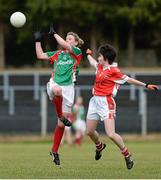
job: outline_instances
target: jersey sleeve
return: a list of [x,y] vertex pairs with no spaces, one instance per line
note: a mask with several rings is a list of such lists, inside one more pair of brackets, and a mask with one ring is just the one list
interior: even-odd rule
[[58,49],[57,51],[53,51],[47,52],[46,53],[50,60],[50,63],[53,64],[55,60],[59,59],[58,58],[59,53],[60,55],[60,51]]
[[121,84],[125,84],[123,83],[128,82],[126,81],[130,78],[128,76],[120,71],[120,69],[116,68],[115,67],[113,74],[113,81],[116,83]]
[[77,55],[82,54],[82,52],[80,48],[73,46],[72,45],[72,50],[73,54],[77,56]]

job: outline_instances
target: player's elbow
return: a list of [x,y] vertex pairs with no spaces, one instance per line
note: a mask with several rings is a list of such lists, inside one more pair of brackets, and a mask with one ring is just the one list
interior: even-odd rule
[[41,54],[37,54],[37,59],[42,59],[42,58]]
[[43,53],[37,53],[36,56],[37,54],[37,59],[43,60],[48,58],[47,57],[43,55],[45,54]]

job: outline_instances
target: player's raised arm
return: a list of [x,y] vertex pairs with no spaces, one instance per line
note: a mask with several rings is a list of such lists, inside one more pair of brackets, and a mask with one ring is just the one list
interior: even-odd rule
[[131,78],[130,78],[126,81],[130,84],[132,84],[145,87],[150,90],[157,90],[160,88],[156,85],[147,83],[147,84],[135,79]]
[[51,24],[50,27],[49,33],[48,34],[55,37],[56,40],[61,47],[65,49],[70,51],[71,52],[72,52],[72,48],[70,44],[66,42],[63,38],[58,35],[54,29],[53,24]]
[[97,62],[92,56],[92,50],[88,49],[86,51],[87,57],[89,61],[90,65],[96,68],[97,66]]
[[34,33],[35,43],[36,54],[38,59],[43,60],[49,60],[49,59],[46,53],[44,53],[44,52],[41,45],[41,40],[43,35],[41,31],[38,31]]

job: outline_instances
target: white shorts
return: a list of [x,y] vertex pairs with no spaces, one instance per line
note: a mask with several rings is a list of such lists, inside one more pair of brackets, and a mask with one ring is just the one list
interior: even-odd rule
[[93,96],[90,100],[88,109],[87,118],[89,120],[99,120],[103,121],[103,120],[111,118],[115,118],[116,106],[115,102],[113,98],[114,97],[108,96]]
[[52,78],[51,78],[47,84],[47,93],[49,97],[49,98],[52,102],[54,96],[53,89],[54,86],[58,86],[61,87],[62,91],[63,102],[62,105],[62,111],[65,112],[70,113],[74,102],[75,91],[74,90],[74,84],[69,85],[65,86],[61,86],[54,82]]
[[73,127],[77,130],[82,130],[80,131],[85,132],[86,128],[86,124],[84,120],[77,120],[73,123]]

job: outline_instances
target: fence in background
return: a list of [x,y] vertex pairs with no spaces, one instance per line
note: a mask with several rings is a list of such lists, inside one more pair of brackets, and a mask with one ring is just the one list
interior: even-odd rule
[[[16,109],[15,103],[16,99],[15,98],[15,92],[22,91],[32,91],[33,93],[33,100],[39,100],[40,104],[41,122],[41,136],[45,136],[47,132],[47,114],[48,110],[47,103],[47,96],[45,91],[46,87],[47,86],[42,86],[40,82],[40,76],[43,75],[49,75],[50,78],[50,73],[27,73],[21,74],[23,73],[18,73],[14,74],[14,75],[24,77],[22,76],[30,75],[28,76],[33,76],[33,84],[31,85],[16,85],[10,84],[10,77],[12,77],[14,73],[10,73],[8,72],[6,73],[0,73],[2,77],[2,82],[0,85],[0,90],[3,91],[3,99],[8,102],[8,114],[11,116],[15,114],[15,107]],[[147,134],[147,104],[148,102],[146,90],[144,88],[133,86],[135,85],[127,85],[129,86],[123,85],[120,89],[124,91],[125,90],[129,90],[130,93],[129,98],[130,100],[134,100],[136,99],[136,95],[137,91],[139,93],[139,97],[138,104],[139,113],[141,116],[141,132],[142,136]],[[81,86],[76,86],[76,96],[77,96],[81,95],[81,91],[84,90],[91,90],[93,86],[89,85],[79,85]],[[131,73],[130,76],[134,78],[136,77],[136,73]],[[149,74],[149,73],[147,74],[152,76],[157,74],[154,73],[150,74]]]
[[[141,87],[134,90],[139,92],[139,101],[138,99],[139,104],[138,105],[139,113],[141,116],[141,133],[142,135],[146,135],[147,133],[147,96],[146,92],[148,92],[143,88]],[[47,102],[48,100],[45,88],[44,86],[43,86],[39,88],[37,93],[40,94],[37,96],[40,96],[40,105],[41,123],[41,135],[44,136],[47,134],[47,119],[48,109]],[[25,87],[23,86],[11,86],[8,90],[8,114],[12,116],[13,115],[15,114],[15,107],[16,109],[15,103],[16,99],[15,98],[15,91],[34,91],[34,87],[30,86]],[[81,85],[83,86],[77,86],[76,89],[76,96],[77,96],[81,95],[81,91],[84,90],[91,90],[92,88],[92,86],[85,86]],[[123,86],[119,89],[122,90],[131,90],[131,87],[129,86]]]
[[[138,105],[139,109],[139,113],[141,116],[141,133],[142,135],[146,135],[147,133],[147,96],[146,92],[143,88],[139,88],[139,103]],[[42,135],[46,135],[47,133],[47,113],[48,109],[47,104],[47,95],[45,91],[43,89],[41,92],[41,126],[41,133]],[[91,86],[80,86],[76,87],[76,96],[79,95],[80,97],[81,93],[81,90],[88,90],[92,88]],[[125,86],[120,89],[122,90],[129,90],[129,87],[127,86]]]
[[[8,100],[9,98],[9,90],[12,85],[10,83],[10,77],[15,76],[21,76],[23,79],[23,76],[33,76],[33,84],[30,86],[25,86],[25,88],[29,89],[33,89],[34,95],[34,100],[39,100],[40,97],[39,90],[41,88],[40,81],[40,76],[44,75],[48,75],[50,78],[50,72],[34,72],[36,73],[30,72],[11,72],[5,72],[1,73],[0,71],[0,76],[2,76],[2,84],[0,85],[0,89],[4,90],[3,91],[3,96],[4,100]],[[159,74],[157,73],[151,73],[142,72],[138,73],[128,73],[129,76],[133,78],[136,78],[136,76],[141,75],[146,75],[155,76]],[[130,100],[135,100],[136,96],[136,86],[132,85],[130,85]],[[15,89],[23,89],[23,86],[14,85]],[[92,75],[89,73],[83,73],[82,76],[85,75]],[[161,77],[161,72],[160,75]]]

